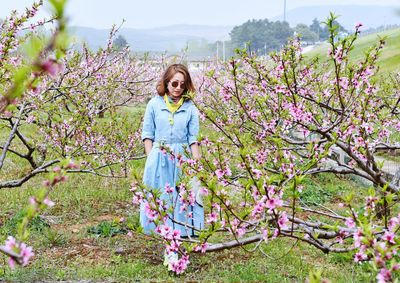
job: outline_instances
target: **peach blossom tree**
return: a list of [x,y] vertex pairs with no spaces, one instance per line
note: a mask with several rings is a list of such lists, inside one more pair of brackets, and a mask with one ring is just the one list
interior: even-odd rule
[[[354,262],[369,261],[379,282],[388,282],[398,276],[398,258],[400,218],[398,211],[399,186],[382,169],[382,163],[375,158],[378,150],[400,148],[396,134],[400,129],[398,110],[399,92],[392,89],[382,89],[377,76],[377,59],[385,42],[381,40],[367,52],[362,60],[353,63],[349,55],[360,32],[361,24],[357,24],[354,34],[342,39],[338,38],[334,22],[335,18],[332,14],[326,23],[331,32],[327,62],[317,58],[308,59],[302,54],[299,40],[294,40],[279,52],[270,55],[270,60],[252,56],[243,51],[226,63],[211,66],[197,83],[199,90],[194,98],[207,133],[200,139],[203,155],[202,160],[194,160],[187,156],[176,155],[166,146],[163,151],[177,162],[185,173],[177,187],[180,195],[175,201],[186,207],[182,212],[191,218],[190,207],[196,200],[196,191],[193,187],[193,178],[198,178],[206,213],[205,218],[208,225],[202,230],[198,230],[199,238],[182,239],[177,231],[166,225],[172,208],[159,196],[172,193],[169,186],[161,190],[148,189],[141,182],[139,174],[132,185],[134,203],[145,202],[147,214],[157,226],[156,234],[163,238],[169,251],[177,252],[181,258],[171,266],[176,273],[182,273],[188,265],[190,252],[210,252],[255,243],[253,250],[260,250],[278,237],[285,237],[310,244],[325,253],[354,251]],[[355,175],[369,182],[371,187],[362,205],[354,202],[354,194],[345,194],[340,205],[334,208],[311,208],[304,205],[302,195],[310,189],[305,181],[318,174]],[[215,234],[230,235],[230,240],[220,242]],[[194,229],[188,223],[178,223]]]

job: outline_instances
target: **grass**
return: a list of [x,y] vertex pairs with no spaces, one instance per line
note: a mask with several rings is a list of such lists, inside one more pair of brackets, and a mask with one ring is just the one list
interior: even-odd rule
[[[386,44],[382,51],[378,60],[379,72],[381,74],[400,71],[400,29],[394,29],[378,33],[360,37],[356,40],[354,48],[350,54],[352,62],[357,61],[362,59],[366,51],[371,47],[379,44],[379,38],[386,38]],[[328,50],[328,44],[324,44],[317,47],[305,55],[309,58],[317,56],[322,58],[326,58]]]
[[[135,233],[131,236],[119,233],[123,224],[116,224],[122,216],[131,227],[138,227],[138,208],[131,205],[131,194],[129,190],[129,181],[124,179],[103,179],[88,175],[71,175],[69,181],[57,186],[49,197],[56,202],[55,206],[45,212],[38,224],[33,225],[29,242],[34,247],[36,255],[32,263],[25,268],[20,268],[13,272],[6,267],[5,258],[0,265],[0,280],[28,282],[36,281],[83,280],[118,282],[147,281],[214,281],[235,282],[239,281],[260,282],[297,282],[304,281],[312,270],[322,270],[322,276],[336,282],[363,282],[372,280],[365,266],[353,264],[351,254],[337,254],[327,255],[308,245],[281,238],[268,242],[263,248],[267,257],[258,252],[250,253],[245,250],[253,247],[238,248],[207,254],[192,254],[187,272],[179,276],[169,273],[162,263],[163,245],[151,237]],[[31,180],[21,188],[0,190],[0,205],[4,213],[0,216],[0,240],[4,240],[12,227],[13,219],[17,218],[21,210],[25,205],[29,196],[33,195],[39,186],[40,180]],[[316,195],[303,195],[304,199],[321,203],[335,202],[335,195],[339,194],[341,189],[356,187],[355,183],[342,179],[339,187],[336,178],[323,176],[309,182]],[[132,168],[143,166],[142,160],[131,164]],[[324,191],[330,192],[323,196],[319,193]],[[43,229],[34,229],[37,225]],[[47,225],[42,225],[43,219]]]
[[[139,227],[138,208],[131,205],[130,179],[107,179],[89,175],[69,175],[69,181],[56,186],[49,196],[57,204],[32,223],[31,234],[28,244],[34,247],[36,255],[32,263],[25,268],[19,268],[13,272],[8,268],[4,257],[0,258],[0,281],[14,281],[23,282],[42,281],[81,280],[119,282],[146,281],[214,281],[235,282],[241,281],[258,282],[304,282],[311,271],[322,271],[322,276],[336,282],[363,282],[372,280],[366,266],[354,264],[351,253],[326,255],[311,246],[283,238],[273,240],[264,245],[263,249],[267,256],[257,252],[252,253],[248,252],[252,245],[208,254],[191,254],[188,270],[180,276],[172,275],[162,264],[163,245],[154,239],[138,233],[130,237],[125,232],[126,227]],[[16,223],[29,199],[41,186],[43,176],[30,180],[20,188],[6,189],[0,190],[0,205],[2,209],[0,216],[0,242],[13,233]],[[364,190],[356,183],[348,180],[322,175],[307,181],[301,199],[309,205],[334,205],[342,191],[354,190]],[[143,169],[144,159],[129,163],[130,169]],[[11,165],[14,171],[19,173],[18,159],[13,159]],[[134,116],[139,112],[128,108]],[[118,223],[121,218],[125,219],[125,223]]]

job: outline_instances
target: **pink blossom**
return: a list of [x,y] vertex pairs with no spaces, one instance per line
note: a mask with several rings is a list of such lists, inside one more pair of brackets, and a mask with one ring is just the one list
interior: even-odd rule
[[27,246],[25,243],[21,243],[20,248],[20,256],[22,256],[22,265],[25,266],[29,263],[29,259],[34,255],[32,247]]
[[138,183],[137,182],[133,182],[131,185],[131,187],[130,191],[134,192],[135,191],[136,191],[138,187],[137,188]]
[[343,230],[339,230],[338,235],[336,238],[340,244],[343,244],[343,242],[345,238],[346,236],[347,238],[348,234],[347,232]]
[[61,171],[61,168],[58,166],[57,166],[53,168],[53,172],[56,172],[57,173]]
[[223,86],[223,87],[220,92],[221,95],[222,93],[223,100],[224,102],[228,102],[232,97],[233,96],[231,92],[233,87],[233,85],[230,81]]
[[392,267],[392,270],[395,271],[400,270],[400,265],[398,262],[396,265],[395,263]]
[[216,175],[218,179],[220,179],[224,176],[225,172],[223,170],[219,169],[218,168],[215,172]]
[[176,239],[174,240],[179,239],[181,238],[180,230],[176,230],[176,229],[172,231],[172,239]]
[[268,241],[268,230],[266,229],[262,229],[263,239],[266,244]]
[[12,257],[11,257],[9,257],[8,262],[9,267],[13,270],[14,268],[15,270],[16,262]]
[[201,195],[206,196],[210,193],[209,192],[207,188],[203,187],[201,187],[200,190]]
[[281,199],[271,198],[266,201],[266,206],[269,210],[269,213],[272,213],[272,209],[273,210],[278,207],[281,207],[283,203]]
[[356,247],[360,247],[361,246],[361,242],[363,234],[361,230],[359,228],[353,235],[354,242],[354,246]]
[[143,199],[143,194],[142,192],[138,192],[136,193],[135,193],[132,199],[132,203],[135,205],[141,204],[140,203]]
[[249,112],[250,119],[251,118],[254,120],[258,118],[261,114],[261,113],[253,109]]
[[146,216],[148,217],[150,221],[152,221],[156,219],[157,215],[157,211],[156,211],[152,209],[151,208],[148,202],[145,202],[144,208]]
[[170,183],[166,183],[164,189],[165,187],[165,192],[168,194],[172,193],[174,190],[175,189],[168,184]]
[[391,271],[385,268],[382,268],[378,274],[376,278],[378,283],[383,283],[390,282],[392,280]]
[[240,238],[244,236],[246,232],[247,231],[243,228],[241,227],[237,229],[236,232],[237,237]]
[[195,159],[187,159],[186,161],[189,166],[194,166],[199,162]]
[[189,257],[187,255],[183,255],[178,261],[172,263],[172,267],[171,265],[172,271],[173,271],[177,274],[181,274],[182,273],[186,270],[187,266],[189,263]]
[[48,187],[50,186],[50,181],[49,180],[45,180],[44,182],[43,180],[43,186]]
[[388,222],[388,228],[390,231],[394,231],[400,223],[399,217],[392,217]]
[[281,229],[286,229],[289,221],[287,216],[286,212],[283,212],[280,216],[278,220],[278,224]]
[[232,94],[228,92],[224,92],[223,96],[223,100],[224,102],[228,102],[232,97]]
[[285,86],[277,85],[275,88],[275,92],[278,93],[285,93],[286,89]]
[[335,52],[334,57],[339,65],[340,64],[341,64],[343,57],[343,48],[339,46],[339,47],[336,48]]
[[163,237],[168,239],[171,240],[172,240],[172,238],[170,234],[171,234],[172,228],[167,225],[160,225],[162,226],[158,226],[159,230],[156,232],[159,232]]
[[198,251],[196,252],[200,251],[201,253],[205,253],[208,246],[208,243],[203,243],[200,245],[195,246],[194,251]]
[[395,241],[395,234],[392,232],[386,231],[382,238],[384,240],[392,244],[393,244],[397,243]]
[[375,264],[379,267],[380,267],[384,266],[384,262],[385,263],[383,259],[378,255],[376,256],[375,257]]
[[168,246],[167,244],[167,248],[166,246],[168,252],[177,252],[179,249],[181,242],[174,240],[170,242]]
[[252,169],[252,173],[254,174],[255,179],[258,179],[256,180],[260,179],[260,178],[262,175],[262,171],[261,171],[257,169]]
[[[29,263],[29,259],[34,255],[32,247],[27,246],[25,243],[18,243],[14,237],[10,236],[6,239],[5,245],[5,249],[11,252],[13,252],[19,255],[22,259],[22,265],[25,266]],[[15,269],[16,261],[12,258],[10,257],[8,263],[11,269]]]
[[262,164],[264,164],[267,159],[267,152],[264,150],[259,150],[261,151],[257,152],[256,159],[257,157],[257,163],[261,165]]
[[213,212],[209,214],[208,215],[206,222],[210,224],[218,222],[217,221],[217,215],[218,217],[217,213]]
[[55,205],[55,203],[54,202],[47,198],[46,197],[43,201],[43,203],[49,207],[51,207]]
[[264,205],[263,201],[259,201],[254,207],[251,216],[252,214],[252,217],[258,216],[262,214],[264,210],[265,205]]
[[17,243],[15,238],[11,236],[8,236],[8,237],[5,243],[5,248],[10,251],[12,251],[17,247]]
[[213,144],[211,143],[213,142],[209,141],[210,140],[206,137],[201,140],[201,145],[210,146]]
[[33,205],[37,205],[37,199],[34,197],[30,197],[29,199],[29,203]]
[[274,239],[278,237],[279,233],[279,229],[275,229],[273,235],[272,234],[271,239]]
[[59,73],[62,70],[62,66],[56,62],[56,61],[52,59],[48,59],[48,60],[42,63],[41,66],[42,70],[46,72],[51,76],[53,77]]
[[345,223],[348,228],[355,228],[356,224],[355,226],[355,222],[354,219],[349,217],[348,219],[347,217]]
[[280,72],[284,70],[284,67],[281,63],[277,65],[275,69],[275,70]]
[[359,252],[356,253],[354,257],[354,260],[357,264],[357,262],[361,262],[367,260],[368,258],[368,256],[364,253],[359,251]]

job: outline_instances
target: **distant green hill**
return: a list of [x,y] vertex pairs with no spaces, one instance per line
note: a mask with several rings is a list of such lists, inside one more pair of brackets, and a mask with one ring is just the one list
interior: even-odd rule
[[[378,64],[380,68],[380,73],[383,73],[400,71],[400,29],[394,29],[386,31],[359,37],[355,43],[355,47],[351,53],[351,60],[361,60],[364,54],[370,47],[379,43],[379,37],[386,37],[386,44],[381,53],[379,57]],[[322,58],[326,58],[328,48],[328,44],[323,44],[306,53],[305,56],[310,58],[311,57],[318,56]]]

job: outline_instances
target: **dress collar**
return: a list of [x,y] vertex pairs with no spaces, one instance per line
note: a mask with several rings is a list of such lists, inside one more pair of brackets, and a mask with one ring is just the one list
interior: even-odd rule
[[[178,109],[176,113],[183,111],[187,111],[187,110],[191,104],[190,101],[185,100],[182,106]],[[169,111],[165,102],[163,96],[158,95],[158,99],[160,103],[161,107],[161,110],[165,110]]]

